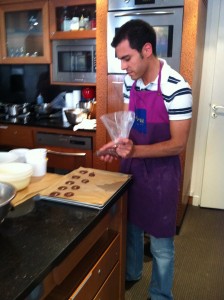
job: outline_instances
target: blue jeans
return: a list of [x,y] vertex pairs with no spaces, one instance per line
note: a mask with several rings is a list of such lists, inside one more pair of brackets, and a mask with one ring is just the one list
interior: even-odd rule
[[[152,300],[164,300],[166,299],[173,300],[172,291],[173,280],[174,274],[174,238],[156,238],[150,235],[150,247],[153,258],[152,261],[152,270],[151,281],[149,285],[149,293]],[[138,280],[142,277],[144,254],[144,231],[138,227],[128,222],[127,229],[127,241],[126,264],[126,280]]]

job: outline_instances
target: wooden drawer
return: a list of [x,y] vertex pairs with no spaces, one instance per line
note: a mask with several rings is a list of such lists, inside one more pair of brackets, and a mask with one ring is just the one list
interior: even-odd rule
[[[90,271],[75,291],[70,297],[69,300],[92,300],[106,280],[109,275],[118,261],[119,259],[119,237],[118,235],[103,254],[99,260]],[[118,278],[117,281],[118,283]]]
[[112,300],[119,299],[119,280],[118,282],[119,274],[119,263],[116,264],[116,265],[109,276],[108,277],[103,285],[100,290],[94,298],[93,300]]
[[34,144],[32,130],[31,128],[23,126],[11,125],[6,125],[0,124],[0,144],[3,145],[7,145],[13,147],[11,148],[22,147],[33,148]]

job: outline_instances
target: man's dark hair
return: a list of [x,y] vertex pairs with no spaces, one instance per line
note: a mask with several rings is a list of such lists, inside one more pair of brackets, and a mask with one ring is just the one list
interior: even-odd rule
[[154,28],[149,24],[139,19],[135,19],[137,20],[131,20],[127,22],[119,28],[115,35],[111,44],[112,47],[117,47],[120,42],[127,39],[129,42],[131,48],[136,50],[141,53],[143,47],[146,43],[150,43],[152,46],[153,53],[156,57],[156,34]]

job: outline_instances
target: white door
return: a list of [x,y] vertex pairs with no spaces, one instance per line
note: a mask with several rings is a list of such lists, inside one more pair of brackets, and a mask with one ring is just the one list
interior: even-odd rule
[[211,30],[212,35],[217,35],[217,48],[214,44],[209,46],[214,47],[214,57],[212,58],[214,61],[214,79],[212,85],[212,89],[210,103],[210,114],[208,128],[207,142],[205,156],[204,172],[203,176],[201,200],[201,206],[204,207],[224,209],[224,17],[223,19],[224,11],[224,1],[215,1],[220,5],[219,10],[219,14],[215,16],[218,20],[214,18],[214,28],[216,28],[215,32]]

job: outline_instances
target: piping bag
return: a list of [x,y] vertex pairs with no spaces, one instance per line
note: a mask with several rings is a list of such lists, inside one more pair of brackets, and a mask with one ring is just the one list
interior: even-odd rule
[[[132,111],[120,111],[112,113],[103,115],[99,118],[101,119],[109,134],[112,141],[116,142],[119,138],[128,138],[135,119],[135,113]],[[97,156],[106,155],[108,154],[112,156],[119,157],[116,151],[116,146],[113,147],[103,151],[98,150],[96,153]]]

